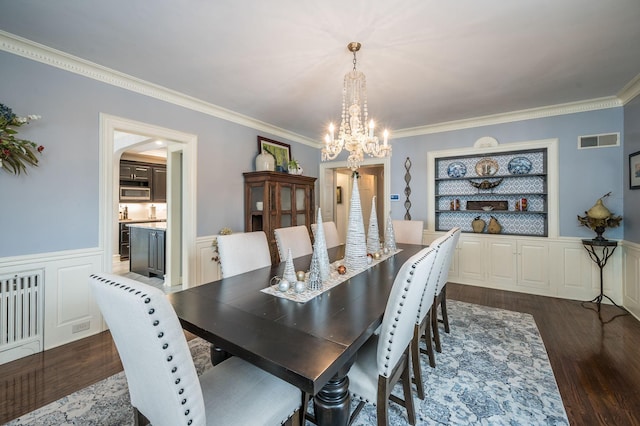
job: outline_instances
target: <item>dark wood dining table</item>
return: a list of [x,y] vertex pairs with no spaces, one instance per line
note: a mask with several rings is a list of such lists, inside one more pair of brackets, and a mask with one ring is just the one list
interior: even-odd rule
[[[268,286],[272,277],[283,275],[284,264],[267,267],[167,295],[184,329],[292,384],[310,395],[314,395],[314,408],[317,424],[347,425],[349,416],[348,373],[358,350],[372,335],[381,323],[390,291],[397,272],[405,261],[424,246],[397,244],[400,252],[365,270],[305,303],[301,303],[267,294],[259,290]],[[295,269],[308,271],[311,255],[294,259]],[[329,249],[330,261],[342,259],[344,251],[344,245]]]

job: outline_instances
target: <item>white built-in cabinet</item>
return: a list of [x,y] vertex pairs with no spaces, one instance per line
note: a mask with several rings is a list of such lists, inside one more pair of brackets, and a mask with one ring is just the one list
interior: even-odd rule
[[547,294],[550,285],[548,272],[549,250],[549,244],[545,241],[538,241],[534,239],[524,239],[462,235],[459,241],[449,278],[453,281],[493,288],[539,294]]
[[[465,148],[428,153],[428,218],[424,242],[428,243],[446,231],[443,227],[443,218],[446,213],[453,219],[453,226],[460,226],[464,230],[470,228],[469,223],[456,223],[455,220],[470,221],[470,215],[462,211],[445,212],[442,182],[457,180],[442,177],[442,168],[461,159],[469,159],[472,163],[487,158],[504,159],[508,160],[522,156],[531,158],[539,152],[544,152],[544,188],[542,208],[535,214],[544,219],[543,232],[523,232],[531,235],[520,235],[516,232],[501,234],[462,232],[449,273],[449,281],[505,290],[553,296],[570,293],[562,290],[563,283],[553,281],[550,272],[554,268],[550,264],[551,241],[558,237],[558,180],[557,139],[545,140]],[[474,194],[476,198],[491,200],[495,198],[517,198],[518,193],[497,195],[487,191],[481,194]],[[511,221],[527,218],[513,210],[512,201],[509,201],[509,211],[502,212],[500,218],[509,217]],[[499,171],[500,178],[516,180],[528,175],[509,175],[509,171]],[[470,179],[474,172],[470,171],[466,180],[482,180],[482,176]],[[466,179],[459,179],[463,186]],[[521,195],[531,197],[531,193]],[[474,216],[480,213],[470,212]]]

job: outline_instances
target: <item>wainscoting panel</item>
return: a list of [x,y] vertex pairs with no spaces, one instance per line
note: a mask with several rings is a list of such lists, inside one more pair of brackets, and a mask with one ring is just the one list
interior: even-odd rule
[[[18,274],[26,270],[42,270],[42,285],[44,297],[44,347],[39,350],[48,349],[103,331],[103,321],[99,310],[89,290],[88,277],[91,273],[101,272],[103,262],[103,252],[96,249],[51,253],[0,259],[0,275]],[[27,352],[18,355],[20,357],[31,354]]]
[[199,237],[196,242],[197,263],[197,268],[196,285],[200,285],[206,283],[220,279],[221,275],[219,262],[213,260],[214,256],[217,256],[217,252],[213,249],[212,244],[216,237],[217,236],[208,236],[206,237]]
[[[541,238],[500,235],[462,233],[456,252],[455,265],[450,271],[449,280],[457,283],[576,300],[590,300],[599,294],[600,286],[599,269],[590,258],[579,238]],[[629,276],[623,277],[622,266],[623,241],[604,267],[604,292],[618,304],[622,303],[623,278],[627,284],[627,294],[631,295],[626,303],[636,300],[640,314],[640,289],[636,283],[632,290]],[[637,283],[640,269],[640,246],[636,246],[632,263],[636,261],[636,266],[627,268],[626,275],[636,274],[635,282]],[[437,233],[425,231],[423,241],[429,243],[444,233]],[[517,258],[516,267],[512,266]]]
[[623,299],[623,304],[634,316],[640,320],[640,245],[631,243],[625,242],[623,246],[623,266],[624,276]]
[[91,294],[88,280],[89,274],[101,271],[102,263],[102,253],[99,254],[58,259],[48,262],[44,265],[45,269],[45,350],[103,331],[103,320],[100,311]]
[[555,265],[552,269],[553,277],[553,281],[559,283],[558,290],[558,297],[579,300],[590,300],[595,296],[592,291],[593,273],[593,264],[580,241],[556,241],[550,245],[550,258],[555,260]]

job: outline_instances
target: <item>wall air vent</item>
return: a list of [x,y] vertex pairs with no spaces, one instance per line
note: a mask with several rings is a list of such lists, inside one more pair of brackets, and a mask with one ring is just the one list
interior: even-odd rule
[[578,149],[599,148],[605,147],[620,146],[620,133],[612,133],[610,134],[604,134],[594,135],[580,136],[578,140]]

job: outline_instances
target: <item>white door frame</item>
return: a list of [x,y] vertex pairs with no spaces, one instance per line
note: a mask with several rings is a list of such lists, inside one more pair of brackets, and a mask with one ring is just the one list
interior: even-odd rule
[[104,254],[103,259],[103,271],[112,272],[113,234],[118,224],[118,212],[116,200],[119,184],[119,163],[115,161],[116,155],[125,150],[128,146],[115,146],[114,139],[114,131],[152,136],[173,141],[177,145],[182,144],[182,212],[182,237],[180,242],[167,241],[169,252],[173,243],[182,245],[182,259],[174,264],[182,263],[182,287],[186,288],[197,285],[194,281],[196,276],[196,205],[197,137],[198,136],[102,113],[100,113],[100,132],[99,231],[99,247]]
[[[389,156],[384,158],[368,158],[363,161],[362,165],[383,165],[384,181],[383,183],[384,187],[384,216],[381,223],[386,225],[387,220],[390,210],[390,160]],[[321,162],[319,165],[319,200],[324,200],[324,191],[331,191],[331,194],[335,194],[335,188],[331,187],[327,189],[325,179],[325,170],[330,169],[349,168],[347,161],[334,161],[330,162]]]

